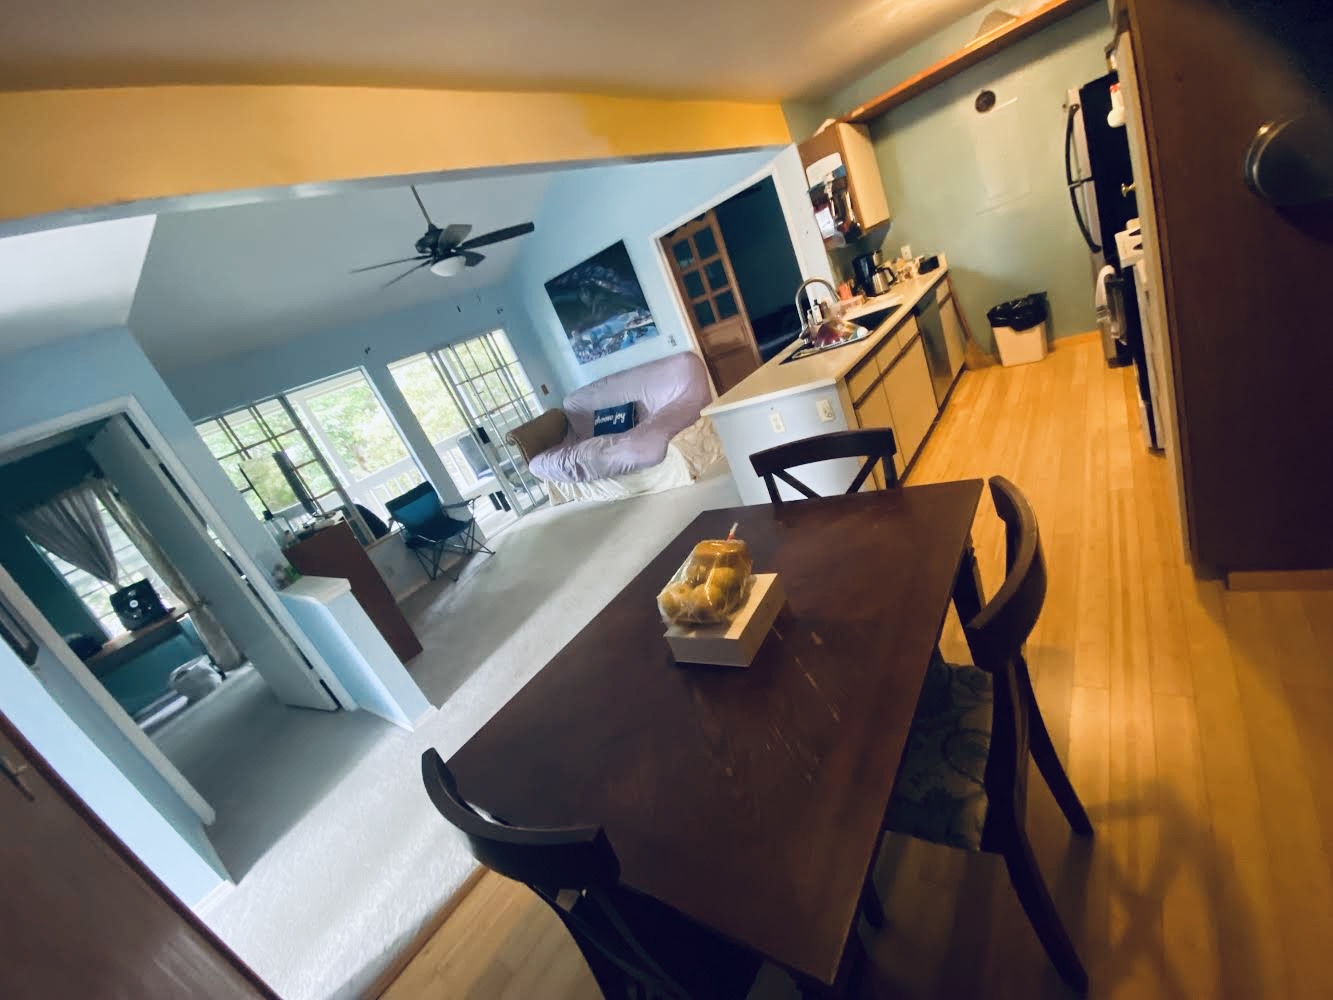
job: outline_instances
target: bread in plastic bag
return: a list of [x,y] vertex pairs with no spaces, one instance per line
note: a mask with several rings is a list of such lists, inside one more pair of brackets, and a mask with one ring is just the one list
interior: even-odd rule
[[656,598],[663,622],[669,625],[707,625],[728,622],[745,603],[751,582],[752,562],[748,546],[742,539],[729,538],[701,541]]

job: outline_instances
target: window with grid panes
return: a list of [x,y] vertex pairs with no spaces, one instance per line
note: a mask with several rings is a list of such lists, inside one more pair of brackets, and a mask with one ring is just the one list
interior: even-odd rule
[[290,488],[272,456],[280,451],[286,454],[306,490],[321,511],[329,511],[342,506],[337,490],[302,429],[296,425],[281,400],[277,398],[245,407],[197,425],[197,431],[257,517],[263,518],[266,498],[288,496]]
[[[183,603],[169,588],[99,500],[97,508],[111,544],[120,573],[122,587],[141,579],[148,579],[166,607],[180,607]],[[126,631],[111,606],[110,597],[118,588],[99,579],[34,543],[63,577],[110,637],[114,637]]]
[[471,416],[485,427],[493,440],[502,440],[507,432],[539,415],[541,407],[535,392],[504,330],[496,330],[461,343],[445,346],[438,351]]

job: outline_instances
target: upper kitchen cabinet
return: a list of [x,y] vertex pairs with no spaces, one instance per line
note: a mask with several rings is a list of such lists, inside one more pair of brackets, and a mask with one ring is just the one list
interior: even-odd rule
[[890,220],[890,211],[878,164],[867,126],[835,122],[798,146],[816,218],[827,246],[841,246]]

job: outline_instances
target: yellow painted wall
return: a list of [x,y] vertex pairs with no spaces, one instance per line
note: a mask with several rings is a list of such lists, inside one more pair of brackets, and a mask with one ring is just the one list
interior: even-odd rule
[[0,220],[155,198],[306,183],[498,166],[714,151],[789,143],[790,133],[778,104],[696,100],[686,101],[563,93],[520,93],[312,86],[166,86],[0,93]]

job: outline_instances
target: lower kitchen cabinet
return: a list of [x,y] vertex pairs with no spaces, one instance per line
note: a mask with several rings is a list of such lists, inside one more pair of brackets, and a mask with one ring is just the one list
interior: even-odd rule
[[[886,429],[895,430],[895,441],[898,437],[894,426],[892,409],[886,393],[884,383],[881,379],[854,407],[858,424],[863,429]],[[877,463],[872,473],[877,489],[884,489],[886,485],[880,465]],[[894,457],[897,475],[901,475],[905,465],[901,443],[898,443],[898,450]]]
[[892,407],[896,436],[906,464],[914,457],[930,428],[937,413],[937,406],[931,377],[922,341],[918,337],[907,349],[888,372],[883,383]]

